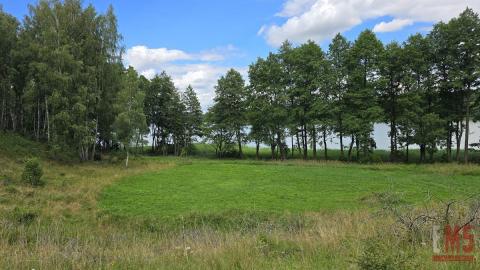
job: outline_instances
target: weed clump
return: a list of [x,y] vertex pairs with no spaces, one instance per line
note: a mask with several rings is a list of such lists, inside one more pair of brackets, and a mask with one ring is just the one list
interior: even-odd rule
[[28,159],[25,163],[24,172],[23,170],[22,179],[23,181],[33,186],[39,186],[43,185],[43,181],[41,179],[43,172],[42,168],[38,159],[34,158],[30,159]]
[[380,270],[409,269],[416,269],[417,267],[415,261],[415,251],[409,249],[405,250],[405,248],[401,249],[393,248],[391,244],[386,244],[384,239],[377,237],[373,237],[366,241],[362,252],[357,260],[357,264],[360,269],[376,269]]

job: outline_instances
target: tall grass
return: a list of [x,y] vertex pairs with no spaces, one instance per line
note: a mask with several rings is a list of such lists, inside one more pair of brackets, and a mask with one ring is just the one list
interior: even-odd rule
[[[475,265],[455,265],[432,263],[431,258],[431,243],[413,244],[403,241],[404,237],[397,233],[398,223],[395,215],[364,210],[359,211],[315,212],[301,214],[261,215],[256,213],[240,215],[234,213],[209,216],[200,215],[180,216],[171,221],[153,218],[112,216],[99,210],[97,203],[101,190],[125,177],[169,168],[185,161],[175,158],[135,158],[127,170],[121,162],[108,161],[66,165],[43,158],[41,162],[43,166],[45,186],[35,188],[22,183],[20,179],[25,156],[44,156],[44,149],[42,145],[12,137],[7,144],[1,137],[0,151],[0,269],[357,269],[362,266],[361,262],[371,258],[365,251],[369,243],[382,243],[374,246],[373,251],[385,258],[394,258],[398,252],[414,253],[406,265],[401,261],[393,266],[413,267],[419,269],[475,269]],[[451,164],[446,167],[439,165],[426,166],[425,170],[440,171],[445,174],[460,173],[478,174],[477,168]],[[372,169],[391,169],[400,165],[371,165]],[[307,163],[313,166],[345,166],[337,163]],[[17,142],[15,151],[10,149],[11,142]],[[300,161],[290,161],[292,165]]]

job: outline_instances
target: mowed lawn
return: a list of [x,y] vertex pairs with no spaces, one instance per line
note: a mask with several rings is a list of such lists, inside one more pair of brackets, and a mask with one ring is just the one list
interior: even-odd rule
[[116,183],[104,190],[101,195],[100,208],[115,215],[174,217],[196,213],[205,214],[239,210],[244,211],[259,211],[277,213],[289,212],[294,213],[325,210],[346,209],[356,209],[370,207],[369,200],[373,193],[390,192],[396,193],[407,203],[422,203],[429,198],[440,201],[465,198],[480,192],[480,171],[478,166],[436,165],[358,165],[335,163],[291,163],[215,161],[194,159],[190,161],[178,161],[176,166],[153,173],[130,177]]

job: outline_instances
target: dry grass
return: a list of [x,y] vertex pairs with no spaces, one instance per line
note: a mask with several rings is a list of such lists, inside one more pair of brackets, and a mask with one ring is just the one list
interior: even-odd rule
[[[273,219],[267,222],[259,219],[258,224],[241,230],[237,228],[221,230],[208,226],[182,226],[174,230],[166,229],[161,220],[123,219],[106,215],[97,208],[98,195],[103,188],[124,177],[167,168],[176,165],[177,159],[137,158],[132,161],[130,168],[124,169],[123,164],[91,163],[66,165],[50,161],[43,161],[46,185],[39,188],[31,188],[19,182],[23,160],[0,156],[0,176],[5,176],[0,188],[0,269],[207,269],[358,269],[357,263],[368,241],[380,241],[386,245],[385,256],[405,250],[412,250],[416,254],[409,263],[419,269],[441,269],[458,268],[474,269],[475,265],[459,265],[435,264],[431,262],[431,242],[420,245],[406,243],[397,233],[398,224],[395,216],[386,214],[379,215],[370,211],[349,211],[317,213],[307,213],[302,216],[304,222],[299,225],[295,219]],[[478,166],[441,165],[433,165],[420,168],[426,172],[444,173],[475,174],[479,172]],[[371,165],[372,169],[397,169],[396,165]],[[347,166],[343,163],[329,162],[320,165],[337,166]],[[319,165],[310,161],[309,165]],[[300,161],[293,161],[292,166]]]
[[[89,226],[85,224],[80,226],[68,225],[63,222],[54,221],[45,226],[39,223],[16,226],[11,223],[1,223],[1,235],[0,246],[1,268],[18,269],[71,269],[128,268],[176,269],[180,268],[213,269],[229,269],[237,267],[243,269],[273,268],[277,269],[295,267],[299,269],[316,268],[322,264],[350,268],[355,266],[355,257],[361,248],[361,240],[372,235],[382,224],[363,221],[368,217],[368,213],[339,213],[324,215],[316,214],[309,217],[313,223],[309,227],[294,231],[271,229],[266,226],[261,226],[251,231],[243,232],[211,230],[207,227],[183,230],[179,233],[151,232],[143,230],[133,225],[122,228],[112,225]],[[357,239],[351,243],[349,239]]]

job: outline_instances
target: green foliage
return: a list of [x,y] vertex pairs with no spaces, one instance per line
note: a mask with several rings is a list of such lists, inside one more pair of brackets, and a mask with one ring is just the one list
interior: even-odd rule
[[46,146],[42,144],[28,139],[19,135],[7,132],[7,133],[0,132],[0,153],[4,155],[8,156],[12,158],[22,158],[34,156],[43,158],[48,156],[48,150]]
[[365,244],[361,254],[357,260],[357,264],[360,269],[371,270],[385,270],[408,269],[416,269],[418,266],[414,260],[416,251],[408,249],[407,250],[403,249],[400,250],[396,248],[391,244],[386,244],[384,239],[377,237],[365,240]]
[[127,154],[126,165],[128,168],[129,149],[133,140],[136,138],[143,138],[143,135],[148,132],[144,112],[144,100],[145,94],[140,90],[138,82],[138,76],[135,70],[131,66],[126,72],[124,77],[123,88],[119,93],[117,99],[116,108],[119,112],[113,125],[113,129],[117,138],[124,146]]
[[33,158],[26,160],[24,170],[22,174],[22,179],[24,182],[29,184],[33,186],[38,186],[43,185],[43,181],[41,180],[43,173],[43,171],[41,165],[38,159],[34,158]]
[[203,135],[202,131],[203,115],[200,103],[196,94],[190,84],[186,89],[181,98],[181,101],[185,108],[184,114],[185,136],[185,147],[187,152],[190,152],[195,137],[200,137]]
[[252,124],[249,137],[257,144],[264,143],[271,146],[273,150],[275,146],[279,145],[282,157],[285,158],[283,148],[281,144],[285,137],[285,130],[289,121],[287,108],[288,98],[285,86],[283,81],[285,73],[282,67],[280,56],[271,53],[266,59],[259,58],[256,63],[252,64],[249,69],[249,74],[250,84],[247,88],[248,109],[247,114],[248,122]]
[[242,144],[244,140],[244,129],[247,123],[247,115],[245,83],[241,75],[238,71],[232,69],[219,79],[215,89],[214,105],[209,110],[207,116],[207,138],[211,140],[216,146],[218,155],[223,157],[230,149],[236,140],[238,144],[238,152],[240,157],[243,157],[242,148]]
[[[164,72],[155,76],[146,86],[145,112],[152,136],[153,143],[152,148],[154,152],[161,150],[164,155],[173,152],[176,156],[182,153],[182,149],[192,143],[194,137],[202,135],[201,130],[203,117],[201,112],[200,105],[193,88],[188,87],[183,95],[178,92],[170,76]],[[173,151],[170,151],[170,147],[173,143]]]
[[[152,152],[186,156],[194,142],[202,138],[216,146],[218,156],[224,157],[236,154],[243,158],[243,145],[250,140],[257,145],[259,159],[260,144],[269,145],[271,158],[286,159],[288,155],[317,159],[317,148],[321,145],[324,151],[324,159],[328,159],[328,142],[333,135],[340,138],[340,160],[375,161],[372,155],[376,146],[372,136],[374,123],[384,122],[390,125],[390,161],[409,160],[410,145],[420,145],[421,161],[433,160],[433,154],[444,146],[446,150],[445,161],[452,161],[452,148],[457,150],[456,157],[460,162],[461,142],[465,141],[462,152],[465,162],[469,161],[470,120],[477,121],[480,95],[480,17],[469,7],[450,21],[437,23],[428,35],[413,34],[404,44],[393,42],[384,46],[372,30],[364,30],[352,44],[339,33],[334,37],[326,54],[313,40],[294,46],[286,40],[277,52],[258,60],[249,67],[249,86],[239,72],[232,69],[219,79],[215,89],[214,103],[204,118],[198,97],[191,85],[182,91],[176,88],[171,77],[164,72],[150,80],[123,66],[122,56],[124,49],[112,5],[102,15],[91,5],[83,5],[81,0],[56,1],[40,1],[29,7],[29,14],[20,22],[0,8],[0,130],[7,130],[49,144],[51,157],[58,160],[71,160],[73,155],[83,161],[101,159],[100,153],[119,148],[119,143],[126,147],[146,145],[145,135],[152,134]],[[350,144],[343,143],[346,137],[352,140]],[[348,148],[348,160],[343,152]]]

